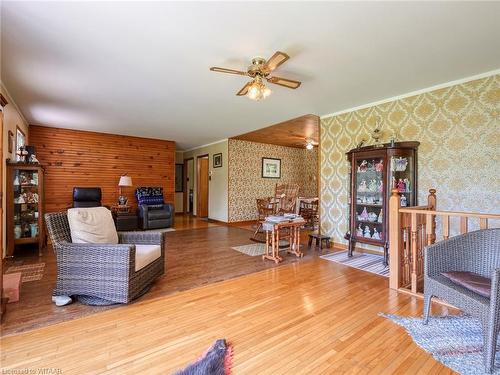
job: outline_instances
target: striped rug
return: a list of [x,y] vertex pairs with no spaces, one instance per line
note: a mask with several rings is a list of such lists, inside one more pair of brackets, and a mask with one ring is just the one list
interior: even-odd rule
[[347,251],[343,251],[341,252],[337,252],[321,256],[321,258],[330,261],[372,273],[387,277],[389,277],[389,267],[383,266],[383,256],[374,254],[354,252],[353,257],[348,257]]

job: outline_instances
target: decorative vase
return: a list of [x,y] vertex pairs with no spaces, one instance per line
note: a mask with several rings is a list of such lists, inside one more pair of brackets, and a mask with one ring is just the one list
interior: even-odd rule
[[30,229],[31,237],[36,237],[38,234],[38,224],[34,223],[30,224]]
[[17,239],[21,238],[22,232],[21,226],[19,225],[15,225],[14,230],[14,235],[15,239]]

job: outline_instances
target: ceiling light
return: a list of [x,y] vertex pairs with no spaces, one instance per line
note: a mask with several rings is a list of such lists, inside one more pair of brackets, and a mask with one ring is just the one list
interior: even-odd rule
[[256,76],[254,80],[252,82],[248,90],[247,97],[253,100],[259,101],[268,97],[272,92],[269,88],[264,85],[260,76]]

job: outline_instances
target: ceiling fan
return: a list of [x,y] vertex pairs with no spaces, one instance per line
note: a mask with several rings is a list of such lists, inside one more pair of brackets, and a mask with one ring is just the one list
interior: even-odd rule
[[250,99],[259,100],[266,98],[271,94],[271,90],[264,85],[264,78],[267,82],[293,89],[298,88],[301,84],[301,82],[276,76],[271,76],[272,72],[289,59],[289,57],[285,52],[277,51],[267,62],[264,58],[256,57],[252,59],[252,63],[248,68],[246,72],[237,70],[217,67],[211,67],[210,71],[247,76],[254,78],[248,82],[237,92],[236,96],[242,96],[247,95]]

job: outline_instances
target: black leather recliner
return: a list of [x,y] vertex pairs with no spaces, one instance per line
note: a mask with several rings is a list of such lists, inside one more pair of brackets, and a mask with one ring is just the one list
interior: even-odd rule
[[73,187],[73,208],[84,207],[99,207],[103,204],[101,203],[102,197],[102,193],[101,188],[97,187]]
[[174,222],[175,213],[173,204],[168,203],[164,203],[163,196],[163,189],[160,187],[138,187],[135,194],[138,202],[138,210],[141,228],[145,230],[150,229],[168,228],[173,226]]

